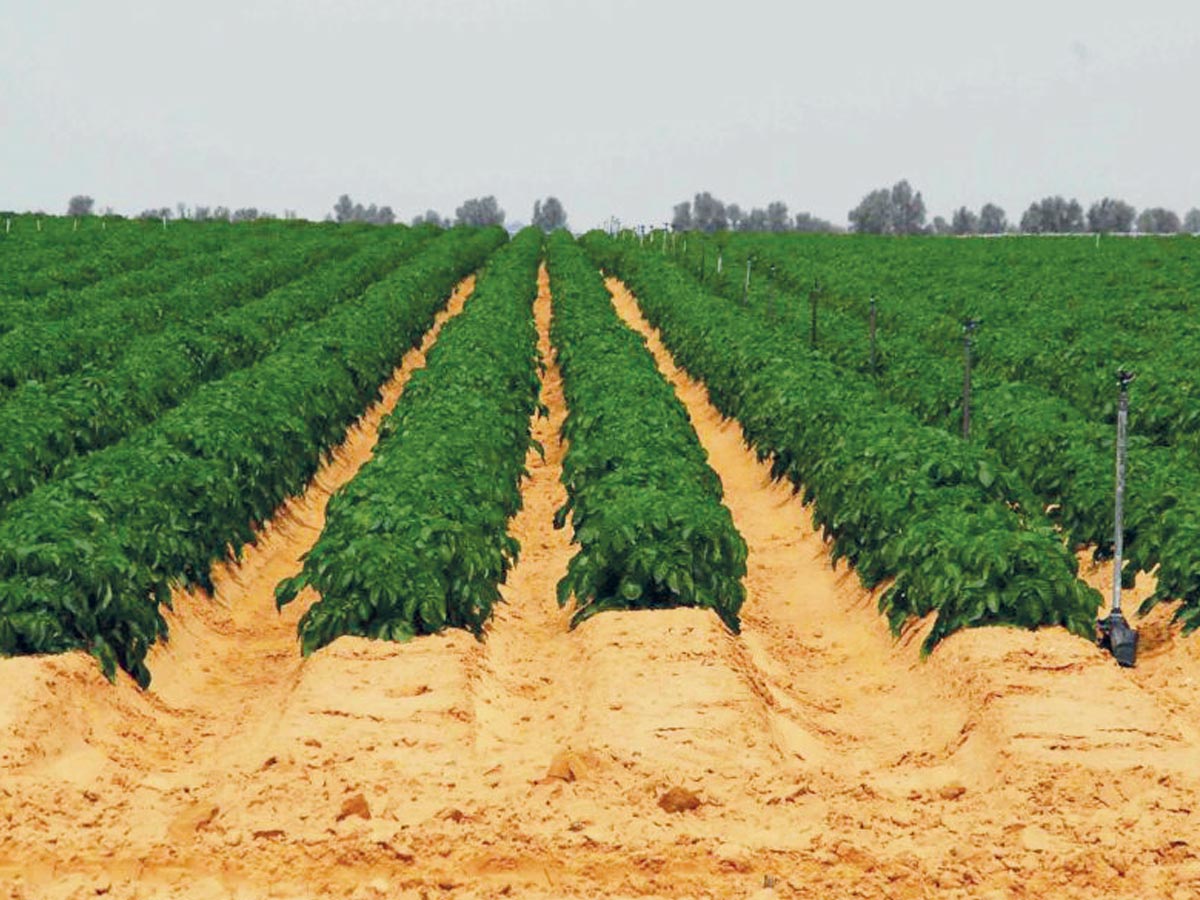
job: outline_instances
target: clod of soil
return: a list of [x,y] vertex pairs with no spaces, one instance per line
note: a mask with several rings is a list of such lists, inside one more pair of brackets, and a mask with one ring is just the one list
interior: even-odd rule
[[942,787],[938,792],[939,797],[944,800],[955,800],[961,798],[967,791],[966,787],[959,783],[951,783]]
[[673,787],[661,796],[658,801],[658,805],[664,810],[670,813],[675,813],[693,810],[701,806],[701,801],[698,795],[688,789],[680,787]]
[[544,781],[556,779],[571,783],[582,777],[583,767],[577,754],[570,751],[563,751],[556,755],[548,768]]
[[358,816],[364,819],[371,819],[371,814],[368,803],[363,794],[359,793],[347,799],[343,804],[336,820],[340,822],[351,816]]

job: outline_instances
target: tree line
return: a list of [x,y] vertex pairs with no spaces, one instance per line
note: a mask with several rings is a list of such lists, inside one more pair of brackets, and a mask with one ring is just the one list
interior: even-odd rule
[[[446,228],[457,225],[477,227],[504,226],[506,215],[493,195],[465,200],[455,211],[454,218],[450,219],[431,209],[412,218],[412,225],[431,224]],[[178,219],[200,221],[220,220],[238,222],[279,218],[272,213],[253,207],[232,209],[222,206],[189,206],[181,202],[175,207],[149,208],[138,214],[136,218],[160,220]],[[334,204],[332,210],[324,219],[328,222],[345,223],[356,222],[377,225],[390,225],[396,223],[396,215],[391,206],[372,203],[366,206],[353,200],[348,194],[342,194]],[[531,224],[547,232],[567,226],[567,212],[558,197],[550,196],[536,201],[532,211]],[[113,214],[111,208],[96,212],[94,198],[81,194],[70,197],[66,215],[73,217]],[[297,219],[295,211],[285,210],[283,219]]]
[[671,226],[676,231],[694,230],[708,232],[725,230],[782,232],[786,231],[825,232],[838,230],[830,223],[803,211],[792,216],[785,201],[773,201],[765,207],[757,207],[746,210],[736,203],[725,204],[706,191],[696,194],[692,200],[674,205]]
[[[917,234],[968,235],[1075,233],[1200,233],[1200,208],[1192,208],[1182,217],[1166,207],[1151,207],[1139,211],[1123,200],[1106,197],[1084,209],[1078,200],[1055,195],[1032,202],[1016,223],[1010,222],[1004,209],[993,203],[986,203],[977,211],[961,205],[948,219],[939,215],[928,222],[924,197],[904,179],[891,186],[871,190],[848,214],[849,230],[858,233],[905,235]],[[724,203],[705,190],[674,206],[671,227],[677,231],[836,232],[846,230],[807,212],[791,214],[785,201],[774,201],[763,207],[744,209],[736,203]],[[295,210],[285,210],[282,217],[255,207],[191,206],[181,202],[174,207],[148,208],[136,216],[145,219],[242,222],[276,218],[296,219]],[[431,209],[412,218],[412,225],[434,224],[447,229],[456,225],[482,227],[505,224],[506,214],[493,195],[465,200],[449,218]],[[325,219],[330,222],[390,225],[397,219],[391,206],[359,203],[342,193]],[[546,232],[567,227],[567,213],[559,198],[552,196],[535,201],[530,223]],[[68,203],[67,215],[75,217],[95,215],[95,201],[88,195],[74,195]],[[113,215],[107,207],[98,214]]]
[[[1067,233],[1200,233],[1200,209],[1192,209],[1182,218],[1172,210],[1156,206],[1139,212],[1131,205],[1116,198],[1105,198],[1092,204],[1086,211],[1077,200],[1054,196],[1034,201],[1015,224],[1009,222],[1005,210],[995,203],[986,203],[977,211],[961,205],[948,219],[939,215],[928,222],[924,197],[904,179],[891,186],[871,190],[848,214],[849,230],[858,233],[902,235],[928,234],[949,235],[973,235]],[[806,212],[790,215],[786,202],[778,201],[745,212],[736,204],[725,204],[706,191],[674,206],[671,225],[674,230],[720,231],[813,232],[835,232],[844,230]]]
[[1076,233],[1147,233],[1155,234],[1200,233],[1200,209],[1194,208],[1182,217],[1168,208],[1152,207],[1139,212],[1124,200],[1107,197],[1093,203],[1085,210],[1078,200],[1055,195],[1036,200],[1024,211],[1018,223],[1009,223],[1005,211],[996,204],[987,203],[977,212],[963,205],[952,213],[950,220],[938,215],[927,226],[925,205],[921,193],[902,180],[889,189],[881,188],[868,193],[848,215],[852,230],[862,233],[887,234],[932,234],[961,235],[1019,233],[1031,234]]

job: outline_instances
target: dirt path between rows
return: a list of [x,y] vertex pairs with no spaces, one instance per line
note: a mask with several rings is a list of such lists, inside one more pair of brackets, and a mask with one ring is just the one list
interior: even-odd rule
[[[311,593],[276,615],[271,591],[318,535],[328,494],[368,457],[380,407],[237,567],[219,572],[217,598],[178,597],[170,644],[154,652],[152,690],[105,683],[85,655],[0,661],[8,691],[0,696],[0,897],[161,897],[179,900],[236,897],[897,897],[1192,897],[1200,895],[1199,738],[1185,680],[1199,675],[1193,654],[1153,622],[1147,666],[1132,677],[1086,643],[1059,631],[980,630],[952,637],[926,662],[918,661],[919,629],[897,643],[851,572],[835,571],[803,505],[744,447],[737,424],[722,421],[701,387],[678,370],[622,285],[610,281],[617,310],[639,332],[685,404],[750,550],[743,635],[732,636],[708,610],[603,613],[571,632],[554,592],[576,547],[550,523],[562,501],[560,426],[567,412],[549,338],[553,287],[542,270],[534,311],[546,366],[541,398],[550,413],[531,424],[546,453],[529,452],[522,510],[509,525],[523,547],[484,643],[460,632],[393,644],[344,637],[305,661],[298,657],[294,626]],[[670,813],[659,802],[674,787],[688,792],[700,805]],[[388,399],[420,359],[406,358]]]

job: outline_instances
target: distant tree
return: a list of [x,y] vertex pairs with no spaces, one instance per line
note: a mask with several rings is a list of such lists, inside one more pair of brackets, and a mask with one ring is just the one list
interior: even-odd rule
[[217,220],[226,221],[230,221],[232,217],[232,214],[229,208],[224,206],[216,206],[212,213],[212,218]]
[[183,220],[189,219],[189,209],[186,203],[179,201],[176,205],[176,212],[178,219]]
[[1033,202],[1023,215],[1020,224],[1020,231],[1027,233],[1078,233],[1085,230],[1083,211],[1077,200],[1068,201],[1058,195]]
[[1188,211],[1183,220],[1182,225],[1182,231],[1192,234],[1200,234],[1200,208],[1193,208]]
[[479,227],[495,225],[503,225],[505,217],[504,211],[500,209],[494,196],[490,196],[466,200],[462,205],[455,210],[455,224]]
[[728,223],[725,206],[721,201],[713,197],[711,193],[706,191],[695,195],[692,205],[693,225],[698,230],[710,233],[727,229]]
[[672,225],[672,229],[676,231],[683,231],[692,230],[694,226],[692,214],[692,209],[690,201],[684,201],[675,205],[673,209]]
[[891,200],[894,234],[916,234],[921,232],[925,224],[926,212],[925,206],[921,193],[913,190],[907,180],[902,180],[894,185],[891,192]]
[[84,195],[76,195],[70,198],[68,206],[67,215],[74,217],[89,216],[93,214],[94,201],[92,197]]
[[254,207],[246,207],[235,210],[232,215],[232,222],[242,222],[255,221],[260,217],[259,210]]
[[891,189],[881,188],[868,193],[856,208],[850,211],[848,218],[854,231],[862,233],[887,234],[918,234],[924,230],[926,211],[922,195],[919,191],[914,191],[907,180],[900,180]]
[[554,196],[547,197],[544,203],[540,200],[535,200],[531,224],[536,227],[548,233],[558,228],[565,228],[567,223],[567,215],[561,202]]
[[333,209],[335,220],[340,223],[352,221],[354,213],[354,204],[348,194],[343,194],[338,199],[334,205]]
[[834,231],[833,225],[829,222],[814,216],[807,212],[796,213],[793,223],[793,229],[798,232],[816,233],[817,232],[830,232]]
[[775,232],[784,232],[790,230],[791,224],[791,218],[788,209],[787,204],[781,201],[775,201],[768,204],[766,211],[766,226],[768,231]]
[[354,203],[348,194],[343,194],[338,199],[333,208],[333,220],[340,223],[353,222],[361,222],[378,225],[389,225],[395,222],[395,214],[390,206],[377,207],[374,203],[365,208],[361,203]]
[[980,217],[965,206],[961,206],[953,213],[950,228],[954,235],[970,235],[980,233]]
[[443,228],[449,228],[451,224],[449,220],[443,217],[434,210],[429,209],[422,215],[418,215],[413,218],[411,223],[414,227],[426,224],[434,225]]
[[146,220],[165,219],[169,220],[173,218],[173,211],[168,207],[160,208],[148,208],[139,213],[138,218]]
[[1089,231],[1101,233],[1125,233],[1131,231],[1135,222],[1136,211],[1132,206],[1121,200],[1106,197],[1090,206],[1087,213],[1087,226]]
[[933,234],[938,235],[949,235],[958,233],[954,229],[951,223],[947,221],[944,217],[939,215],[934,217],[930,229]]
[[744,220],[745,214],[739,205],[735,203],[731,203],[726,206],[726,216],[729,229],[734,231],[741,230],[741,224]]
[[849,212],[848,216],[852,229],[857,233],[883,234],[891,232],[893,219],[891,201],[891,192],[885,188],[872,191],[863,198],[858,206]]
[[1178,215],[1173,211],[1159,207],[1144,210],[1137,218],[1138,230],[1145,233],[1161,234],[1176,233],[1180,231],[1181,223]]
[[200,222],[207,221],[211,218],[211,208],[207,206],[196,205],[192,211],[192,218],[196,221]]
[[767,211],[762,208],[755,207],[745,214],[740,224],[740,230],[747,232],[763,232],[768,230],[768,216]]
[[982,234],[1002,234],[1006,232],[1008,225],[1005,210],[992,203],[987,203],[980,210],[978,230]]

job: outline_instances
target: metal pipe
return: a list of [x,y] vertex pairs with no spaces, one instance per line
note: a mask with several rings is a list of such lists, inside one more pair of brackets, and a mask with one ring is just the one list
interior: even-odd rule
[[1114,523],[1114,566],[1112,611],[1121,613],[1121,589],[1123,557],[1123,511],[1126,482],[1127,432],[1129,406],[1128,387],[1134,378],[1134,374],[1121,370],[1117,375],[1119,392],[1117,418],[1117,436]]

